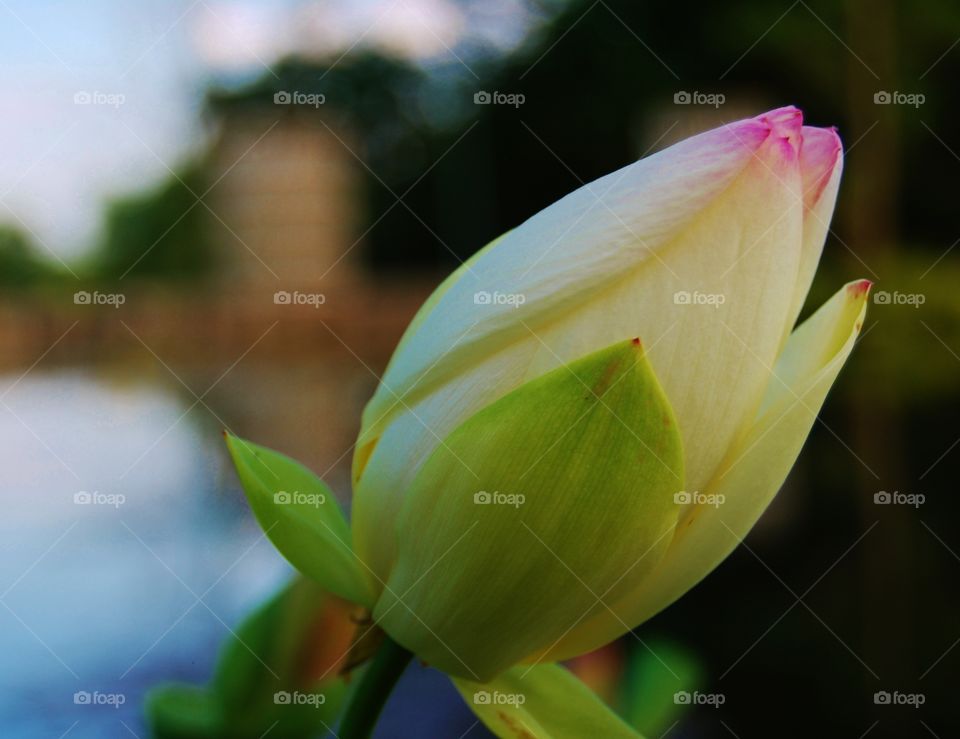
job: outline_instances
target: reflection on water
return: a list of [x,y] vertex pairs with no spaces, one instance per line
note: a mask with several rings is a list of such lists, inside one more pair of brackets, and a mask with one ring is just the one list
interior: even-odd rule
[[0,505],[0,654],[0,722],[7,736],[119,736],[127,733],[120,721],[142,737],[142,693],[157,681],[175,678],[203,680],[209,673],[216,647],[239,617],[286,577],[289,568],[262,537],[236,490],[224,484],[218,428],[206,425],[200,410],[189,411],[179,398],[150,385],[117,383],[82,373],[31,374],[18,382],[14,375],[0,380]]

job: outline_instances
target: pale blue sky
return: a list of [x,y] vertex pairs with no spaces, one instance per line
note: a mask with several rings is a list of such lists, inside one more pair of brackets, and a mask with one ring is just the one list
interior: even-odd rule
[[242,0],[237,2],[178,0],[130,3],[119,0],[58,1],[4,0],[0,4],[0,220],[30,231],[46,250],[68,260],[90,246],[97,232],[106,199],[157,182],[206,141],[197,114],[205,86],[212,80],[241,80],[263,74],[278,58],[293,51],[335,58],[352,45],[371,45],[421,60],[454,61],[450,49],[460,50],[466,40],[493,48],[508,48],[519,42],[534,21],[523,0],[465,3],[448,0]]

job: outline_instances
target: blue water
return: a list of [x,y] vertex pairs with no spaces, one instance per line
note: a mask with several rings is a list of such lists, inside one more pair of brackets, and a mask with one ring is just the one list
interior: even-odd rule
[[157,681],[175,678],[203,681],[209,674],[217,646],[246,611],[284,580],[289,570],[253,524],[238,493],[226,483],[221,456],[199,410],[182,417],[185,407],[177,397],[146,385],[118,385],[76,373],[28,377],[11,387],[16,377],[0,384],[0,517],[0,731],[5,736],[145,736],[140,708],[144,691]]
[[[218,646],[249,610],[286,581],[291,572],[252,519],[222,455],[219,425],[201,408],[188,413],[182,398],[147,384],[109,381],[82,373],[32,374],[22,380],[8,376],[0,385],[0,737],[147,737],[141,709],[145,691],[160,681],[183,680],[200,683],[209,677]],[[488,737],[442,674],[413,665],[402,681],[379,726],[377,737]]]

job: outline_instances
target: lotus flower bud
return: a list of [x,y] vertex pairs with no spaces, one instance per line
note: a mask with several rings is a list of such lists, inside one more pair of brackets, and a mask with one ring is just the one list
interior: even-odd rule
[[817,266],[836,196],[843,157],[835,131],[803,126],[800,110],[785,108],[703,133],[583,186],[483,249],[442,284],[411,323],[364,414],[354,459],[353,545],[374,593],[374,617],[396,641],[450,673],[482,681],[521,661],[569,657],[598,647],[641,623],[694,585],[725,557],[754,523],[783,482],[862,324],[869,282],[852,282],[791,334]]

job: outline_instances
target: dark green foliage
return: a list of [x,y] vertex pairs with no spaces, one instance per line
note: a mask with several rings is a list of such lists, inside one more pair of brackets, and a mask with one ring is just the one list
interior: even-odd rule
[[183,279],[203,276],[212,266],[213,260],[205,229],[210,214],[196,198],[206,189],[202,167],[193,166],[178,175],[172,175],[150,191],[116,200],[108,206],[103,237],[92,263],[94,276],[109,280],[124,277],[156,277],[168,279]]

